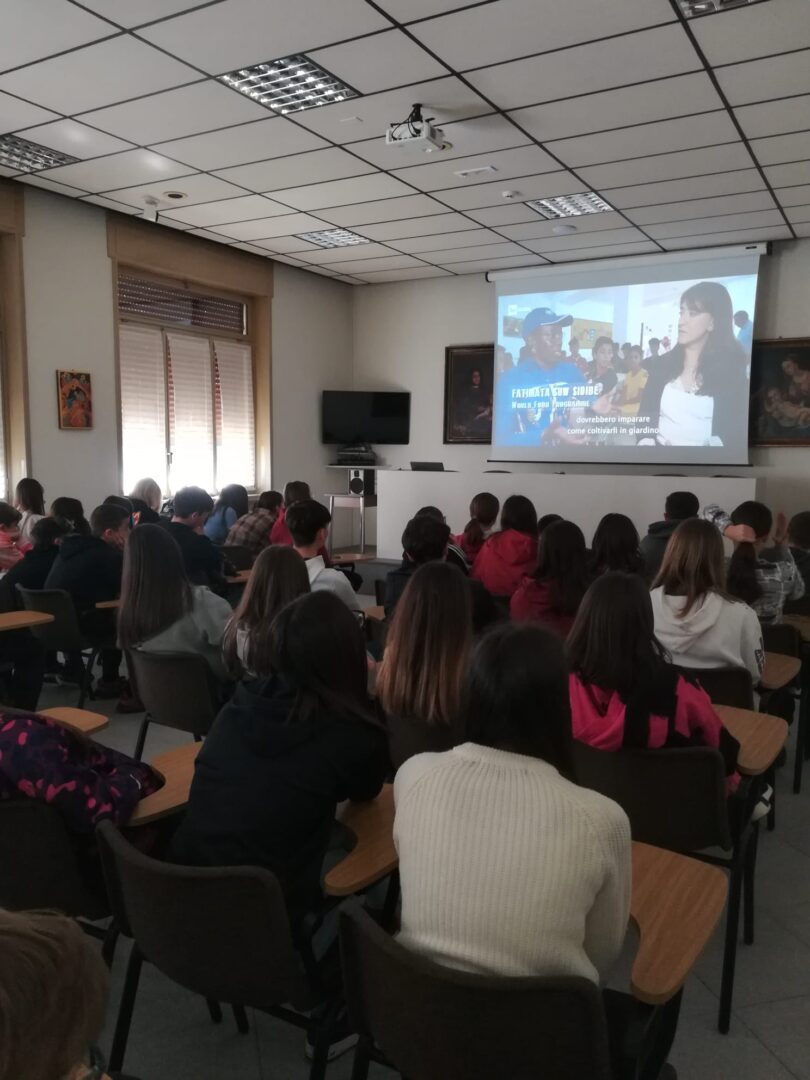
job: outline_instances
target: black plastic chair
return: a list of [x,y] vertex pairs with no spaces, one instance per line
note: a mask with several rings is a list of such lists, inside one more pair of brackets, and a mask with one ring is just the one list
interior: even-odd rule
[[679,665],[678,669],[691,679],[698,682],[706,692],[714,704],[720,704],[749,710],[754,708],[754,691],[752,678],[747,669],[733,666],[721,668],[692,668]]
[[[794,761],[793,792],[797,794],[801,791],[803,765],[810,749],[808,734],[810,702],[810,648],[804,644],[801,634],[795,627],[789,624],[775,624],[762,627],[764,644],[766,651],[802,659],[802,666],[797,682],[779,691],[761,693],[760,710],[767,713],[769,700],[776,694],[783,695],[783,703],[789,706],[784,694],[799,698],[799,719],[796,739]],[[776,708],[777,713],[782,715],[782,710]]]
[[134,756],[137,761],[141,759],[149,725],[155,723],[191,733],[199,741],[209,730],[219,710],[219,689],[209,666],[201,656],[189,653],[153,653],[132,649],[127,652],[128,665],[133,672],[139,696],[145,710],[135,747]]
[[110,822],[102,822],[96,832],[114,912],[133,940],[110,1056],[110,1071],[122,1069],[143,960],[147,960],[180,986],[207,999],[214,1019],[220,1001],[232,1005],[243,1032],[247,1030],[244,1008],[254,1007],[308,1031],[314,1050],[309,1080],[323,1080],[337,1001],[308,948],[294,945],[280,883],[270,871],[257,867],[195,868],[160,862],[137,851]]
[[[726,797],[724,761],[718,751],[705,747],[677,749],[601,751],[575,741],[573,750],[575,775],[579,784],[597,791],[621,805],[630,820],[632,839],[696,857],[729,870],[729,886],[718,1029],[725,1034],[729,1029],[736,959],[740,906],[744,899],[744,942],[754,943],[754,887],[758,826],[750,820],[759,785],[743,783],[739,796]],[[728,857],[708,855],[700,850],[716,846],[731,853]]]
[[403,947],[385,932],[356,904],[340,911],[340,941],[346,998],[352,1026],[360,1035],[351,1080],[366,1080],[371,1060],[381,1061],[412,1080],[507,1080],[610,1080],[612,1075],[602,995],[594,984],[582,978],[509,977],[472,974],[441,966]]
[[106,932],[86,924],[110,917],[111,909],[98,866],[95,877],[79,859],[77,849],[57,811],[43,802],[22,797],[18,799],[0,801],[0,908],[11,910],[57,910],[77,920],[86,932],[103,939],[103,957],[110,965],[118,933],[113,925]]
[[216,548],[237,572],[251,569],[255,560],[251,551],[246,547],[238,545],[223,545]]
[[[94,700],[92,688],[92,671],[103,648],[114,647],[114,633],[109,643],[91,642],[81,630],[74,602],[69,593],[61,589],[31,590],[17,584],[17,591],[26,610],[50,614],[54,616],[53,622],[31,627],[30,631],[35,638],[40,641],[46,651],[79,654],[82,659],[83,670],[77,707],[83,708],[87,696]],[[114,627],[114,620],[110,618],[111,632]]]

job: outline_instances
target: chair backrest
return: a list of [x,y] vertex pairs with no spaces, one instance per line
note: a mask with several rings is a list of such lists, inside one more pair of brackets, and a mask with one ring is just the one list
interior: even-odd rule
[[802,638],[798,629],[788,624],[773,624],[762,627],[764,647],[767,651],[789,656],[802,657]]
[[706,692],[713,703],[748,709],[754,709],[753,681],[747,669],[739,667],[709,668],[692,668],[679,666],[679,670],[692,680],[697,682]]
[[55,909],[73,917],[83,917],[94,920],[107,916],[110,912],[100,875],[93,888],[86,869],[81,866],[71,838],[57,811],[44,803],[27,798],[0,801],[0,907],[12,910]]
[[633,839],[675,851],[691,851],[719,845],[728,851],[733,842],[728,817],[724,762],[718,751],[705,747],[652,750],[622,750],[614,753],[598,750],[579,742],[573,742],[574,771],[578,783],[599,792],[617,803],[625,810],[630,822]]
[[787,600],[784,606],[784,614],[810,615],[810,593],[797,600]]
[[109,821],[101,822],[96,834],[110,891],[123,906],[128,927],[143,955],[167,976],[194,993],[219,1001],[260,1007],[285,1003],[307,1007],[309,989],[298,954],[294,948],[282,891],[277,878],[267,869],[252,867],[216,868],[187,867],[161,862],[143,854],[133,847]]
[[248,570],[252,568],[254,561],[254,556],[248,548],[240,545],[223,545],[216,548],[231,564],[237,571]]
[[375,579],[374,583],[375,597],[375,602],[378,606],[382,606],[384,604],[385,594],[385,579]]
[[81,632],[74,602],[69,593],[62,589],[32,590],[17,584],[17,590],[24,608],[28,610],[54,615],[54,622],[31,627],[31,632],[42,644],[47,651],[78,651],[87,647],[88,643]]
[[540,1080],[610,1080],[606,1026],[600,990],[584,978],[503,977],[472,974],[441,966],[400,945],[380,928],[358,905],[351,905],[340,912],[340,942],[347,1005],[354,1029],[372,1040],[399,1074],[418,1080]]
[[160,724],[196,734],[207,734],[218,712],[217,689],[209,666],[201,656],[189,653],[152,653],[133,648],[128,653],[128,663],[132,664],[139,695],[150,719]]

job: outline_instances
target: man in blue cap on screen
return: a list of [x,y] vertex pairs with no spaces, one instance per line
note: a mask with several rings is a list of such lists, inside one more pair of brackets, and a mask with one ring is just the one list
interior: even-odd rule
[[[565,355],[562,348],[562,329],[573,322],[573,316],[557,314],[549,307],[538,307],[530,311],[523,320],[522,333],[526,344],[521,350],[518,364],[503,376],[497,387],[498,399],[494,442],[503,446],[537,446],[553,421],[558,434],[563,437],[565,414],[571,407],[587,405],[587,381],[574,362]],[[576,395],[575,387],[583,388],[583,396]]]

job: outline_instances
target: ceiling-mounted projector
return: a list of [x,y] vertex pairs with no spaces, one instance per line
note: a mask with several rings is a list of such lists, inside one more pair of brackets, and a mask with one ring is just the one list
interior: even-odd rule
[[432,124],[431,120],[423,118],[421,104],[415,104],[410,114],[406,120],[389,125],[386,132],[386,145],[391,146],[409,147],[413,149],[420,149],[427,153],[448,149],[452,146],[444,137],[443,132]]

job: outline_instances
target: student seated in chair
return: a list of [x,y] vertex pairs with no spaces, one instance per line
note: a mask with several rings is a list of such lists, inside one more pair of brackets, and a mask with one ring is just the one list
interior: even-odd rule
[[[62,539],[57,556],[45,582],[45,589],[62,589],[70,594],[76,608],[81,629],[91,643],[113,641],[115,636],[114,619],[109,611],[96,610],[96,603],[119,598],[123,565],[123,551],[130,533],[130,514],[124,507],[113,504],[103,504],[92,511],[90,523],[91,535],[72,534]],[[125,688],[123,680],[119,679],[121,652],[114,648],[104,648],[101,655],[102,679],[95,689],[98,696],[117,697]]]
[[109,985],[109,974],[96,946],[73,919],[55,912],[20,912],[0,911],[0,1015],[4,1040],[0,1049],[0,1078],[7,1080],[112,1080],[104,1070],[103,1059],[95,1045],[104,1024]]
[[351,611],[360,612],[362,608],[348,579],[341,571],[327,567],[321,553],[327,542],[331,517],[329,511],[315,500],[307,499],[295,502],[287,511],[286,522],[292,536],[295,549],[305,561],[312,591],[329,591],[335,593]]
[[708,746],[719,750],[725,762],[729,790],[735,789],[740,780],[735,768],[739,745],[726,730],[705,691],[671,664],[669,655],[655,636],[652,602],[646,585],[640,575],[610,572],[599,578],[587,591],[566,645],[571,673],[569,687],[574,738],[599,750],[616,751],[624,748],[649,749]]
[[246,548],[255,560],[271,543],[271,533],[281,511],[284,497],[278,491],[266,491],[261,493],[253,509],[234,523],[227,536],[226,546],[234,545]]
[[[407,761],[396,774],[394,840],[398,854],[402,895],[400,943],[439,964],[471,973],[510,976],[578,976],[603,985],[621,951],[628,924],[631,890],[631,834],[627,816],[616,803],[573,782],[568,681],[562,641],[550,631],[535,625],[506,623],[493,628],[478,642],[465,682],[461,717],[467,741],[444,753],[421,753]],[[612,1041],[618,1047],[637,1008],[628,996],[606,993]],[[647,1052],[664,1061],[671,1043],[671,1034]]]
[[[384,608],[387,619],[392,616],[408,584],[420,567],[428,563],[445,560],[450,536],[449,525],[432,515],[419,514],[409,521],[402,535],[403,557],[401,565],[387,574],[385,581]],[[492,597],[481,583],[463,575],[466,580],[466,587],[470,595],[474,631],[479,634],[497,618],[497,611]],[[457,564],[453,564],[453,569],[460,574]]]
[[52,517],[40,517],[31,529],[32,547],[26,552],[25,556],[8,571],[0,581],[0,610],[9,611],[21,609],[22,605],[16,589],[17,584],[27,589],[43,590],[51,569],[59,553],[59,545],[67,533],[67,527],[63,522]]
[[179,546],[161,526],[147,524],[134,529],[125,550],[120,605],[118,613],[118,639],[122,648],[152,653],[187,653],[202,656],[215,678],[224,682],[228,677],[222,654],[224,631],[232,613],[229,603],[203,585],[191,586],[186,575]]
[[491,595],[498,597],[511,597],[524,577],[534,571],[537,555],[537,516],[535,508],[529,499],[520,495],[511,495],[504,503],[501,511],[500,530],[494,533],[485,541],[476,558],[471,573],[472,578],[481,582]]
[[788,530],[788,543],[797,568],[805,585],[805,597],[810,596],[810,511],[803,511],[793,516],[790,520]]
[[423,752],[449,749],[460,741],[460,709],[461,689],[471,655],[473,640],[472,606],[469,582],[453,566],[441,561],[431,561],[416,568],[402,594],[390,624],[383,659],[378,669],[376,683],[377,698],[386,716],[390,757],[395,770],[412,756]]
[[181,551],[188,579],[193,585],[206,585],[219,593],[224,593],[227,588],[225,577],[227,568],[224,560],[203,531],[206,521],[214,509],[214,504],[210,495],[201,488],[190,486],[179,490],[174,497],[174,514],[169,522],[160,522],[177,543]]
[[345,799],[370,800],[379,793],[388,768],[386,734],[376,719],[367,694],[367,666],[363,635],[357,620],[335,596],[323,591],[301,597],[286,606],[274,619],[264,652],[251,658],[259,678],[242,682],[215,721],[198,755],[186,813],[171,846],[175,861],[197,866],[265,866],[279,876],[295,934],[305,913],[322,910],[321,870],[332,832],[337,803]]
[[645,573],[649,581],[653,580],[659,571],[669,539],[682,521],[698,517],[700,506],[697,496],[690,492],[672,492],[666,497],[663,520],[650,524],[647,534],[640,542],[640,548],[645,566]]
[[294,541],[286,521],[286,513],[294,503],[312,499],[310,485],[304,481],[289,481],[284,488],[282,505],[272,528],[270,542],[275,545],[293,546]]
[[514,621],[536,621],[541,622],[564,638],[570,630],[580,604],[589,584],[588,560],[584,534],[574,522],[559,520],[548,526],[539,536],[537,565],[533,575],[524,578],[510,602],[510,615]]

